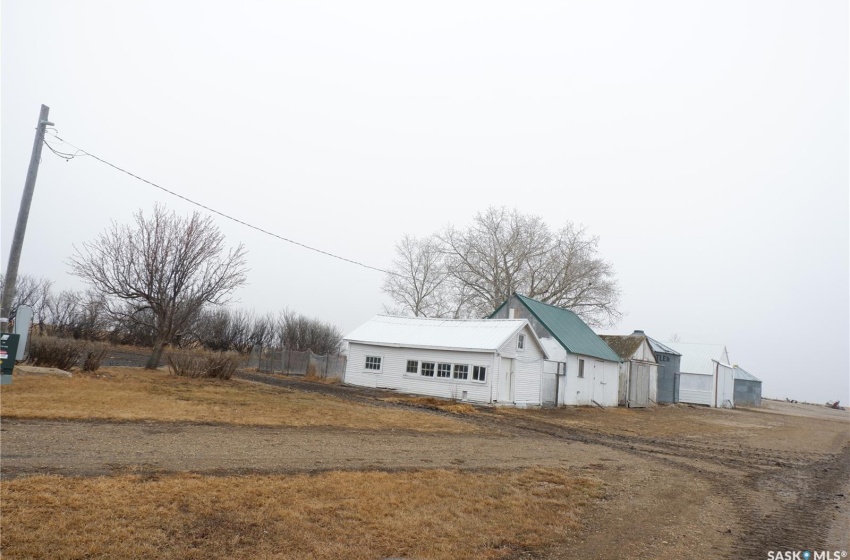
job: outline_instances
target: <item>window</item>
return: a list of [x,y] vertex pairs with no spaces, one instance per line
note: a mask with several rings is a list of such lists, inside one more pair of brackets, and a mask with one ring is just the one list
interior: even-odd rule
[[585,360],[583,359],[579,359],[578,375],[579,379],[584,377],[584,368]]
[[429,362],[423,362],[422,365],[420,374],[423,376],[434,377],[435,367],[435,363]]
[[415,374],[418,373],[418,361],[411,360],[407,360],[407,365],[406,372]]
[[475,381],[481,381],[481,382],[485,381],[486,373],[486,367],[482,366],[473,366],[473,370],[472,379]]
[[525,344],[525,335],[523,334],[519,334],[517,340],[517,349],[523,349]]
[[468,371],[469,365],[457,365],[457,364],[453,366],[453,378],[458,379],[466,380],[468,377]]
[[381,362],[382,358],[373,356],[366,356],[365,369],[370,370],[374,370],[381,371]]
[[448,378],[450,377],[451,368],[451,364],[439,363],[437,369],[437,377]]

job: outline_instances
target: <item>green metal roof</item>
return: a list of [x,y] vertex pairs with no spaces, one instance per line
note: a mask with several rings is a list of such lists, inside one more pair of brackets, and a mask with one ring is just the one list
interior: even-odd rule
[[[570,310],[553,306],[518,294],[514,294],[519,301],[539,320],[559,343],[570,353],[594,357],[606,360],[620,362],[620,357],[574,313]],[[491,316],[492,318],[510,300],[506,300]]]

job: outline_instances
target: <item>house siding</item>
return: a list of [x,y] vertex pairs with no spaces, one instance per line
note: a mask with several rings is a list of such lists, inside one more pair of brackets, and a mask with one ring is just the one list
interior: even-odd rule
[[[522,331],[504,343],[498,352],[502,357],[515,359],[514,392],[514,403],[520,406],[534,406],[542,404],[542,383],[544,352],[532,335],[530,327],[526,326]],[[518,334],[524,334],[526,338],[525,348],[517,350],[517,342]]]
[[[497,355],[493,352],[484,352],[457,350],[440,350],[392,347],[349,342],[349,355],[344,379],[345,383],[362,386],[393,389],[405,392],[449,399],[462,399],[465,391],[467,401],[479,403],[490,403],[492,399],[491,385],[497,374]],[[407,360],[416,360],[422,362],[465,364],[470,366],[469,379],[461,380],[448,378],[426,377],[416,374],[406,374]],[[382,368],[379,374],[365,369],[365,356],[382,356]],[[472,369],[474,365],[487,367],[485,382],[472,381]]]
[[[595,401],[602,406],[617,407],[618,397],[619,373],[619,362],[597,360],[596,358],[567,353],[566,359],[567,369],[559,400],[566,405],[575,405],[582,406],[593,405]],[[578,377],[579,365],[579,358],[585,361],[583,378]]]

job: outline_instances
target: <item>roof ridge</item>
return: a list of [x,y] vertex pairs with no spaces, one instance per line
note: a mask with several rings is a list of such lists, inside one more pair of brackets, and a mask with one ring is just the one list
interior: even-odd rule
[[520,298],[532,301],[541,305],[544,305],[558,310],[567,311],[576,315],[576,313],[570,309],[563,307],[561,307],[545,302],[514,292],[514,296],[515,295]]
[[527,319],[521,318],[513,318],[515,319],[506,318],[492,319],[494,320],[479,318],[452,318],[430,317],[414,316],[394,315],[378,313],[373,317],[377,317],[420,320],[439,321],[472,322],[474,321],[479,322],[487,321],[489,323],[495,321],[524,321]]

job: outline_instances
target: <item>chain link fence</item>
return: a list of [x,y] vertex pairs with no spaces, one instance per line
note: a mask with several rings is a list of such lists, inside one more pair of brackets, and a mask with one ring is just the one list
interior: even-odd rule
[[256,367],[260,372],[269,373],[281,373],[297,375],[310,375],[315,377],[333,379],[342,379],[344,375],[347,357],[343,355],[316,355],[309,351],[298,351],[289,349],[255,348],[248,362],[248,367]]

